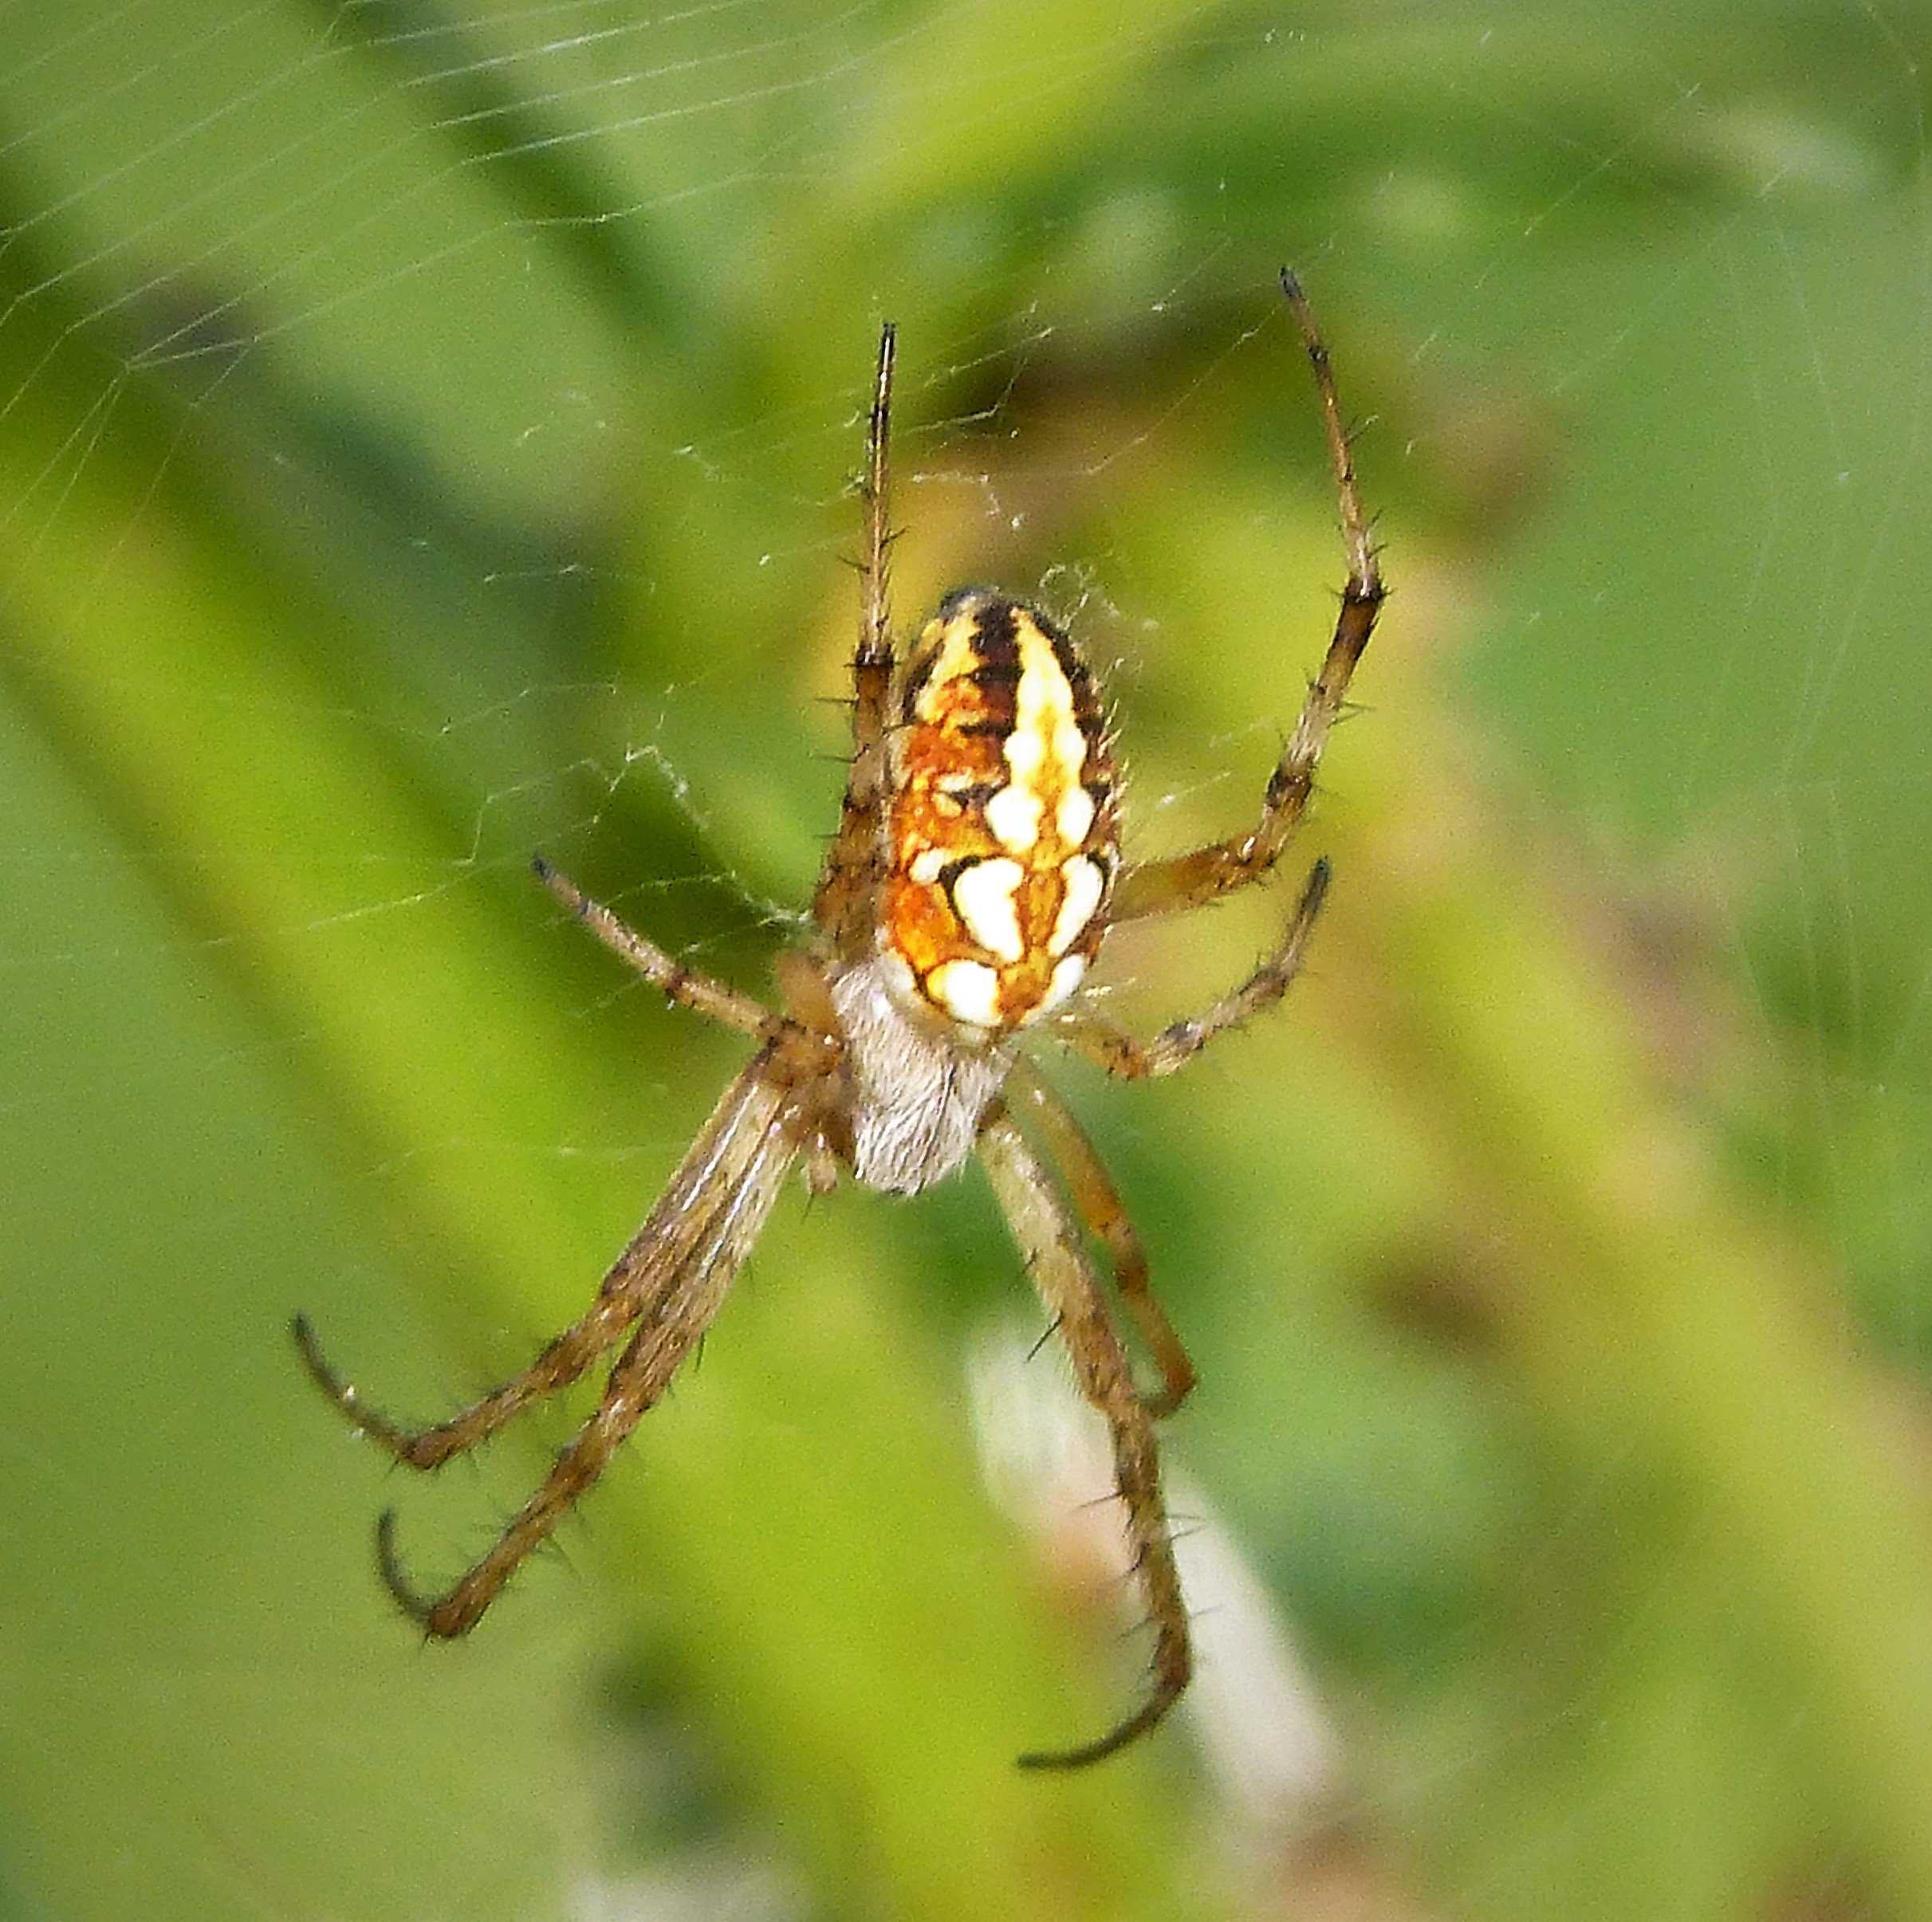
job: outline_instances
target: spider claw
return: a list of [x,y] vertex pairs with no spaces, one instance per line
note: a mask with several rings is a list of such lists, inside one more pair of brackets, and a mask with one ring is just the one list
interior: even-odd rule
[[375,1540],[379,1572],[386,1589],[397,1607],[429,1636],[447,1633],[438,1626],[436,1603],[420,1595],[403,1573],[395,1547],[396,1510],[391,1508],[381,1511],[376,1525]]
[[1016,1766],[1029,1771],[1069,1771],[1083,1768],[1112,1756],[1152,1729],[1163,1719],[1186,1686],[1186,1677],[1176,1680],[1162,1680],[1147,1700],[1139,1708],[1101,1736],[1088,1743],[1068,1750],[1029,1751],[1016,1758]]
[[313,1325],[305,1313],[297,1313],[290,1323],[290,1333],[306,1372],[319,1389],[360,1429],[364,1419],[354,1386],[337,1374],[325,1359]]
[[374,1442],[399,1463],[423,1470],[439,1466],[446,1455],[433,1447],[439,1431],[431,1430],[420,1436],[399,1428],[364,1401],[356,1385],[336,1371],[325,1357],[313,1327],[305,1315],[297,1314],[292,1321],[290,1330],[305,1370],[319,1389],[336,1408],[357,1434]]

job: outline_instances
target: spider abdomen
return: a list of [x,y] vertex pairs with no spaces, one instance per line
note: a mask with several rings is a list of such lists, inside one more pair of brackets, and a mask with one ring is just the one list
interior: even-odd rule
[[986,590],[965,589],[946,597],[911,652],[897,690],[879,945],[902,994],[963,1028],[990,1037],[1037,1020],[1074,992],[1099,948],[1118,855],[1116,776],[1094,679],[1071,640],[1038,611]]

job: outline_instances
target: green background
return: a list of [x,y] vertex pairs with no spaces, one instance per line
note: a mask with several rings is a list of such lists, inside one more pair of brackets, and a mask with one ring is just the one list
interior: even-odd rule
[[[649,14],[630,1],[508,7],[94,1],[0,14],[0,1916],[1932,1917],[1932,201],[1925,123],[1926,17],[1908,5],[1575,9],[742,3]],[[393,1502],[412,1566],[453,1570],[529,1485],[581,1399],[533,1417],[487,1459],[407,1486],[301,1379],[285,1324],[298,1307],[385,1405],[429,1415],[516,1366],[579,1308],[742,1049],[616,969],[528,882],[537,847],[681,954],[761,992],[836,812],[841,663],[854,621],[849,483],[880,320],[901,326],[896,575],[902,624],[962,579],[1034,594],[1108,670],[1130,772],[1130,834],[1143,852],[1248,820],[1332,619],[1341,577],[1318,421],[1273,290],[1283,259],[1300,268],[1331,337],[1395,595],[1313,828],[1338,875],[1312,974],[1285,1008],[1160,1088],[1051,1063],[1118,1177],[1204,1384],[1171,1429],[1178,1507],[1260,1586],[1215,1616],[1292,1643],[1331,1745],[1297,1783],[1263,1664],[1223,1639],[1195,1711],[1107,1769],[1065,1781],[1021,1776],[1018,1750],[1079,1739],[1134,1683],[1135,1645],[1092,1590],[1092,1519],[1051,1480],[1003,1503],[979,1453],[1025,1478],[1027,1414],[1058,1407],[1049,1353],[1011,1433],[970,1382],[989,1338],[1023,1354],[1031,1296],[976,1177],[914,1205],[849,1190],[787,1200],[702,1355],[578,1517],[469,1642],[424,1649],[375,1583],[367,1543]],[[1110,950],[1119,1009],[1144,1026],[1241,975],[1291,897],[1277,890]]]

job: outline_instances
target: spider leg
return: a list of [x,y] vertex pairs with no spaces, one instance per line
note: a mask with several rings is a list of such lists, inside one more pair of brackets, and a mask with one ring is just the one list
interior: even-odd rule
[[622,1257],[593,1307],[584,1317],[545,1346],[527,1369],[456,1414],[424,1429],[406,1429],[368,1405],[355,1385],[335,1370],[324,1356],[312,1325],[305,1315],[294,1317],[291,1330],[305,1367],[315,1383],[357,1429],[406,1466],[431,1470],[486,1440],[529,1402],[572,1384],[621,1336],[638,1311],[637,1305],[612,1290],[611,1283],[621,1279]]
[[872,400],[868,416],[866,478],[863,493],[868,511],[867,552],[862,566],[862,612],[860,635],[855,661],[858,745],[863,748],[875,743],[883,730],[889,678],[893,662],[887,560],[890,543],[890,415],[897,329],[889,320],[882,326]]
[[306,1315],[296,1316],[292,1331],[305,1368],[319,1387],[355,1427],[406,1465],[431,1470],[488,1439],[532,1401],[573,1383],[638,1320],[657,1313],[679,1271],[711,1225],[707,1197],[726,1194],[744,1178],[760,1147],[761,1130],[772,1125],[785,1099],[781,1083],[770,1077],[769,1047],[741,1073],[714,1110],[646,1220],[608,1271],[592,1307],[579,1321],[546,1345],[527,1369],[458,1413],[422,1430],[405,1429],[367,1405],[356,1387],[329,1365]]
[[995,1107],[981,1130],[978,1154],[1041,1295],[1066,1342],[1082,1391],[1108,1421],[1134,1570],[1156,1633],[1151,1686],[1142,1704],[1100,1738],[1073,1749],[1024,1754],[1019,1764],[1028,1768],[1068,1769],[1086,1766],[1112,1755],[1155,1726],[1186,1688],[1193,1668],[1190,1633],[1160,1484],[1158,1452],[1152,1417],[1135,1388],[1126,1354],[1086,1257],[1079,1224],[1045,1165],[1036,1157],[1004,1107]]
[[536,1495],[519,1511],[490,1551],[440,1597],[424,1597],[414,1588],[402,1569],[395,1543],[396,1511],[385,1509],[377,1519],[376,1541],[379,1569],[384,1584],[397,1606],[431,1636],[458,1637],[471,1628],[523,1560],[549,1535],[569,1507],[592,1485],[650,1405],[640,1386],[645,1330],[638,1331],[614,1369],[598,1409],[564,1450]]
[[1018,1096],[1062,1174],[1070,1200],[1087,1228],[1105,1245],[1118,1289],[1159,1370],[1163,1385],[1158,1393],[1141,1393],[1142,1403],[1157,1420],[1175,1413],[1191,1391],[1198,1378],[1190,1359],[1151,1287],[1147,1259],[1131,1219],[1100,1155],[1069,1109],[1025,1058],[1017,1058],[1005,1085]]
[[628,927],[608,908],[590,898],[540,855],[532,859],[533,871],[551,894],[600,941],[666,995],[668,999],[748,1035],[767,1040],[787,1024],[757,1000],[683,966],[665,951]]
[[860,568],[861,611],[859,639],[853,658],[853,757],[843,800],[840,827],[828,850],[811,908],[815,920],[832,934],[840,953],[856,956],[864,952],[869,934],[880,820],[887,776],[887,717],[894,664],[887,561],[891,543],[889,450],[891,398],[895,351],[895,328],[889,321],[882,328],[868,430],[866,473],[860,488],[867,509],[867,548]]
[[1118,1078],[1134,1079],[1163,1076],[1182,1067],[1217,1036],[1243,1024],[1283,997],[1300,970],[1308,935],[1322,907],[1332,871],[1323,859],[1312,870],[1281,942],[1239,987],[1222,997],[1200,1016],[1175,1021],[1146,1044],[1084,1010],[1065,1016],[1054,1029],[1056,1037]]
[[1205,904],[1267,875],[1297,830],[1306,808],[1329,734],[1343,708],[1354,670],[1371,639],[1386,592],[1367,529],[1329,356],[1299,281],[1285,268],[1281,281],[1313,371],[1337,493],[1348,568],[1336,628],[1319,674],[1311,686],[1290,739],[1266,785],[1261,820],[1253,831],[1173,857],[1131,867],[1121,876],[1110,912],[1116,922],[1178,911]]
[[395,1550],[394,1511],[378,1518],[376,1550],[382,1578],[396,1604],[430,1635],[446,1638],[461,1636],[474,1625],[523,1561],[553,1532],[560,1520],[599,1477],[643,1416],[660,1398],[681,1363],[715,1317],[734,1276],[768,1218],[798,1148],[783,1110],[768,1115],[754,1137],[750,1161],[707,1212],[703,1233],[635,1330],[610,1374],[601,1402],[560,1454],[545,1480],[486,1553],[439,1597],[422,1596],[404,1575]]

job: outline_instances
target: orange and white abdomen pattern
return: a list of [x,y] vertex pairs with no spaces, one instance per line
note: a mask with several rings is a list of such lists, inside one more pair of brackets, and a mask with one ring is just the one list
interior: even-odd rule
[[947,597],[911,653],[895,695],[879,945],[900,989],[947,1020],[994,1036],[1039,1018],[1072,993],[1096,953],[1105,925],[1103,910],[1119,863],[1116,772],[1092,676],[1071,641],[1039,611],[988,591],[965,589]]

